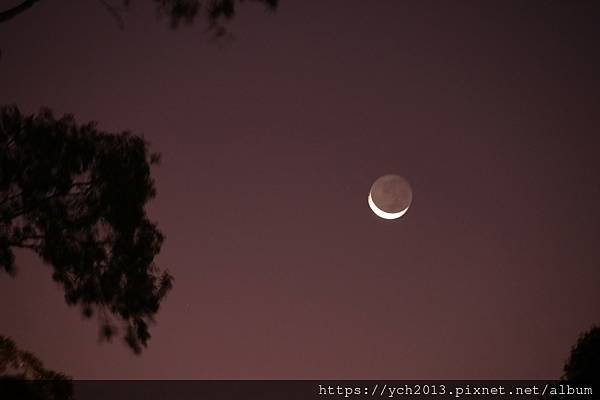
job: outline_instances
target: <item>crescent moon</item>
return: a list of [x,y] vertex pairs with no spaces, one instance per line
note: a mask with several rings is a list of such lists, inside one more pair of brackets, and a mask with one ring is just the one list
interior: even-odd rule
[[377,207],[373,200],[372,199],[371,193],[369,191],[368,199],[368,203],[373,212],[378,216],[385,219],[395,219],[399,218],[404,215],[407,211],[409,207],[407,207],[403,210],[395,213],[391,213],[384,211]]

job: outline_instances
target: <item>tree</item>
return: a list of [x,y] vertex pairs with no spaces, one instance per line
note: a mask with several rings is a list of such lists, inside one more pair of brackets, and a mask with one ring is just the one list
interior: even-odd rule
[[[198,17],[203,16],[208,20],[210,29],[220,36],[226,33],[223,22],[232,19],[236,13],[237,5],[244,0],[152,0],[156,6],[159,14],[169,17],[171,27],[175,28],[182,23],[190,24],[195,21]],[[0,12],[0,23],[14,19],[34,6],[39,0],[24,0],[19,4],[11,8]],[[121,27],[123,26],[123,20],[121,16],[121,9],[108,2],[110,0],[100,0],[103,5],[118,22]],[[253,0],[251,1],[262,3],[270,10],[274,10],[278,4],[278,0]],[[120,0],[124,7],[129,7],[131,0]]]
[[19,349],[12,339],[0,335],[0,391],[5,399],[28,399],[67,400],[73,398],[73,386],[71,378],[64,374],[45,368],[42,362],[30,352]]
[[53,268],[52,279],[62,285],[67,304],[80,307],[84,316],[99,315],[102,338],[110,340],[117,331],[116,320],[123,326],[125,343],[138,355],[150,338],[149,327],[163,299],[172,286],[172,277],[153,262],[163,243],[163,236],[156,224],[147,219],[145,204],[156,195],[149,167],[159,161],[159,155],[149,152],[148,144],[142,137],[126,132],[115,134],[98,131],[94,123],[79,125],[68,115],[56,120],[49,109],[42,109],[37,115],[23,116],[16,106],[0,107],[0,269],[13,276],[16,270],[13,248],[31,249]]
[[600,382],[600,327],[594,325],[590,330],[580,335],[575,346],[573,346],[569,359],[564,367],[563,379],[567,381],[585,383]]

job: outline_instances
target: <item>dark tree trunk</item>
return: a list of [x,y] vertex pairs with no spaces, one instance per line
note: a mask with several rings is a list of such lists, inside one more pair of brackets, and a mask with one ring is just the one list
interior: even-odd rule
[[27,10],[40,0],[26,0],[18,5],[12,8],[5,11],[0,11],[0,23],[8,21],[19,15]]

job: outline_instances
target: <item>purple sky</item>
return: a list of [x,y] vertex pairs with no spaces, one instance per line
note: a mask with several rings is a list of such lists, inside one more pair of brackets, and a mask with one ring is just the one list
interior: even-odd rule
[[[0,26],[0,104],[15,103],[28,114],[47,104],[59,114],[72,112],[80,123],[95,119],[103,130],[142,132],[164,161],[154,171],[158,192],[148,211],[167,237],[158,261],[175,276],[175,286],[161,308],[148,350],[136,358],[122,343],[97,344],[97,321],[83,321],[78,310],[66,306],[60,289],[50,279],[51,270],[30,253],[18,252],[18,277],[0,276],[0,333],[12,336],[20,346],[36,353],[49,367],[82,379],[328,378],[333,379],[556,379],[579,333],[600,321],[600,157],[599,1],[486,2],[460,1],[335,0],[316,2],[284,0],[273,16],[255,4],[245,4],[230,27],[236,40],[220,43],[209,40],[201,24],[171,32],[166,21],[157,21],[149,1],[134,1],[122,32],[98,1],[43,1],[18,18]],[[367,192],[377,176],[396,172],[411,181],[414,197],[410,211],[396,222],[378,219],[367,206]],[[17,2],[1,0],[2,9]]]

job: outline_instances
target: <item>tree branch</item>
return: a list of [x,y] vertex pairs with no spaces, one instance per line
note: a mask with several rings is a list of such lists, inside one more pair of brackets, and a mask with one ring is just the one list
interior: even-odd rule
[[[20,216],[32,211],[40,205],[47,201],[59,196],[76,196],[87,195],[94,187],[94,180],[89,181],[72,183],[68,189],[61,191],[56,191],[37,201],[38,204],[32,207],[24,207],[16,209],[9,215],[10,219],[13,219]],[[1,202],[0,201],[0,205],[2,205],[11,199],[19,196],[23,193],[19,193],[14,195]],[[85,188],[85,190],[81,189],[75,192],[70,191],[75,188]]]
[[18,5],[12,8],[5,11],[0,12],[0,23],[5,22],[19,15],[27,10],[40,0],[26,0]]
[[38,244],[28,244],[17,242],[9,242],[9,244],[11,247],[24,248],[33,250],[37,250],[39,246]]
[[104,0],[100,0],[101,4],[105,7],[108,12],[115,20],[120,30],[124,30],[125,25],[122,17],[118,9]]

